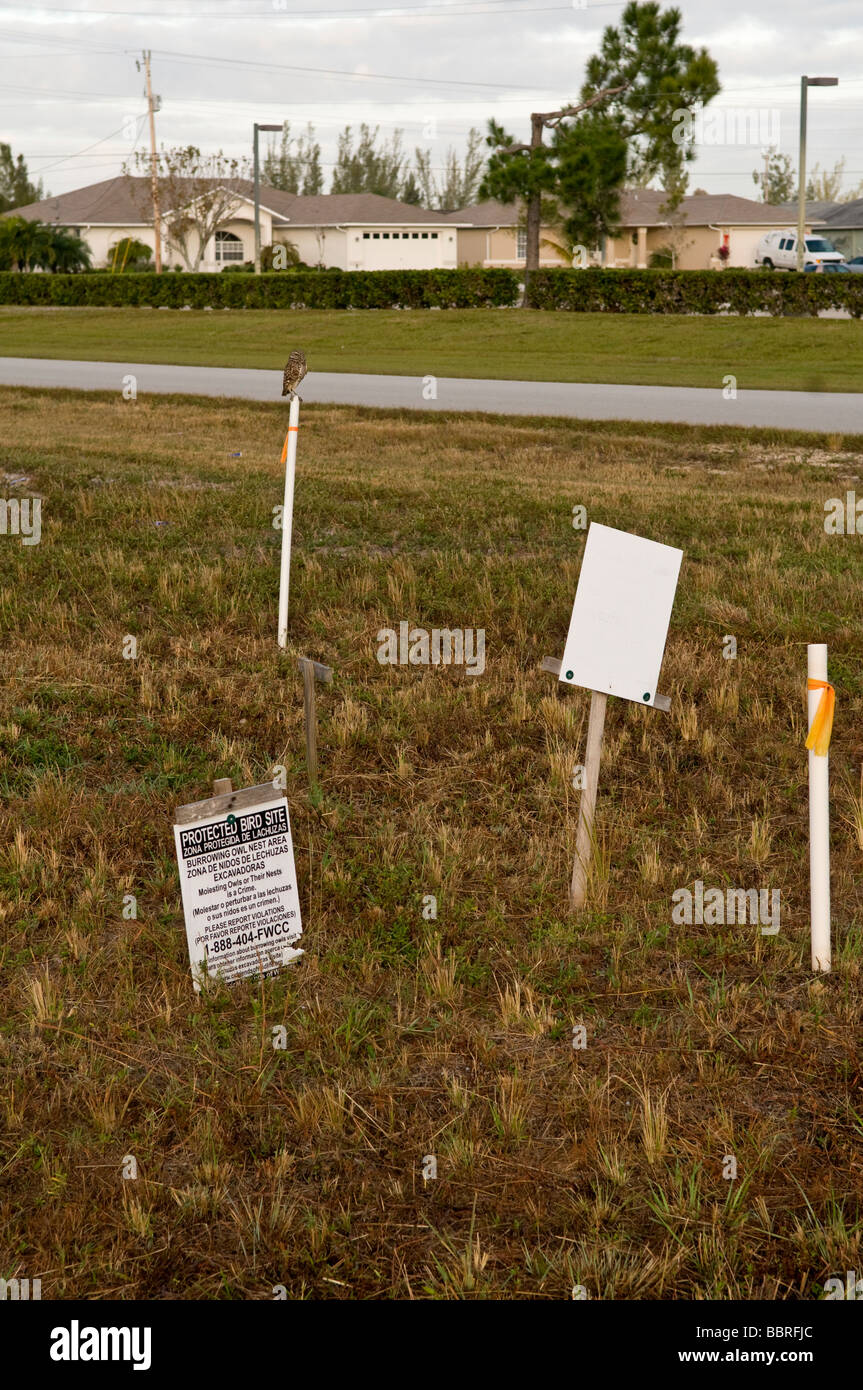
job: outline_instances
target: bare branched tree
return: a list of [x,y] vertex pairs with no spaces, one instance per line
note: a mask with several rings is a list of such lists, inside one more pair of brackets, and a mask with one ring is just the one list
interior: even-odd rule
[[[197,271],[203,258],[207,245],[220,226],[227,220],[239,201],[235,183],[250,176],[250,161],[226,156],[222,151],[207,156],[192,145],[183,147],[163,148],[158,155],[156,172],[162,221],[162,235],[167,245],[179,254],[189,271]],[[150,177],[145,182],[133,184],[133,196],[144,211],[152,210]],[[132,170],[124,164],[123,173],[127,175],[151,174],[151,159],[148,153],[138,150]]]

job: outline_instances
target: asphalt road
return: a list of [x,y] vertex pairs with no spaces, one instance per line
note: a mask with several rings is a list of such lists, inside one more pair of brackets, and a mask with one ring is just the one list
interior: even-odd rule
[[[585,384],[328,373],[311,373],[302,386],[302,401],[443,411],[477,411],[506,414],[781,428],[863,434],[863,394],[751,390],[739,390],[735,399],[725,399],[723,389],[601,384]],[[268,370],[0,357],[0,384],[122,391],[125,376],[135,376],[137,393],[176,393],[272,401],[280,399],[282,369]]]

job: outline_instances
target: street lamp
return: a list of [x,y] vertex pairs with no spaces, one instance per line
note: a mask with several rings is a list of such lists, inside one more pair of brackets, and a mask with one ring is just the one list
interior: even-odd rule
[[805,243],[806,199],[805,191],[806,171],[805,167],[806,155],[807,88],[811,86],[820,87],[838,86],[839,79],[835,77],[813,77],[801,76],[801,83],[799,165],[797,256],[796,270],[803,271],[805,262]]
[[261,274],[260,214],[260,187],[259,164],[259,131],[282,131],[283,125],[253,123],[254,178],[254,269],[256,274]]

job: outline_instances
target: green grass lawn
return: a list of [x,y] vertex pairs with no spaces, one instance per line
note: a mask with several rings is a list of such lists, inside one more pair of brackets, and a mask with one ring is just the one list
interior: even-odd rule
[[[863,537],[824,534],[824,500],[863,488],[861,444],[744,431],[453,416],[306,406],[299,444],[288,652],[275,644],[284,410],[273,404],[0,389],[0,494],[43,498],[41,544],[0,535],[0,1066],[4,1068],[0,1277],[42,1277],[42,1299],[270,1299],[277,1283],[293,1298],[567,1299],[576,1283],[593,1299],[818,1299],[827,1278],[860,1269],[863,955],[863,638],[860,621]],[[172,832],[174,807],[207,795],[216,776],[243,787],[269,778],[285,766],[307,955],[278,978],[192,992]],[[573,918],[567,904],[589,695],[558,688],[539,661],[562,653],[585,537],[571,525],[576,503],[593,519],[685,549],[661,682],[671,713],[609,700],[597,813],[597,853],[587,909]],[[834,972],[815,981],[809,969],[805,709],[806,641],[827,640],[838,708],[831,750]],[[377,631],[400,623],[486,630],[486,671],[379,664]],[[695,882],[781,891],[781,930],[672,923],[672,893]],[[318,692],[320,788],[308,788],[298,654],[331,664],[335,682]],[[273,1025],[285,1026],[287,1050],[272,1049]],[[124,1156],[137,1158],[138,1179],[123,1181]],[[423,1181],[424,1155],[436,1156],[437,1178]]]
[[0,309],[0,342],[4,355],[270,368],[282,365],[291,346],[303,346],[314,371],[719,387],[726,375],[734,375],[740,388],[858,391],[863,389],[863,323],[851,320],[776,319],[584,314],[513,310],[423,311],[217,311],[7,308]]

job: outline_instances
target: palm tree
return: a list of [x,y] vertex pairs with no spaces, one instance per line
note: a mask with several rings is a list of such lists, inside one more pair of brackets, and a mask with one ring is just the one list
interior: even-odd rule
[[82,239],[63,227],[57,227],[15,216],[0,219],[0,269],[24,271],[37,269],[50,270],[56,273],[70,273],[90,268],[90,251]]
[[37,250],[34,234],[34,224],[21,217],[16,216],[1,219],[0,224],[0,265],[7,270],[23,270],[29,267]]
[[82,239],[65,228],[56,228],[52,234],[49,258],[49,267],[55,273],[74,273],[91,268],[91,255],[89,247]]

